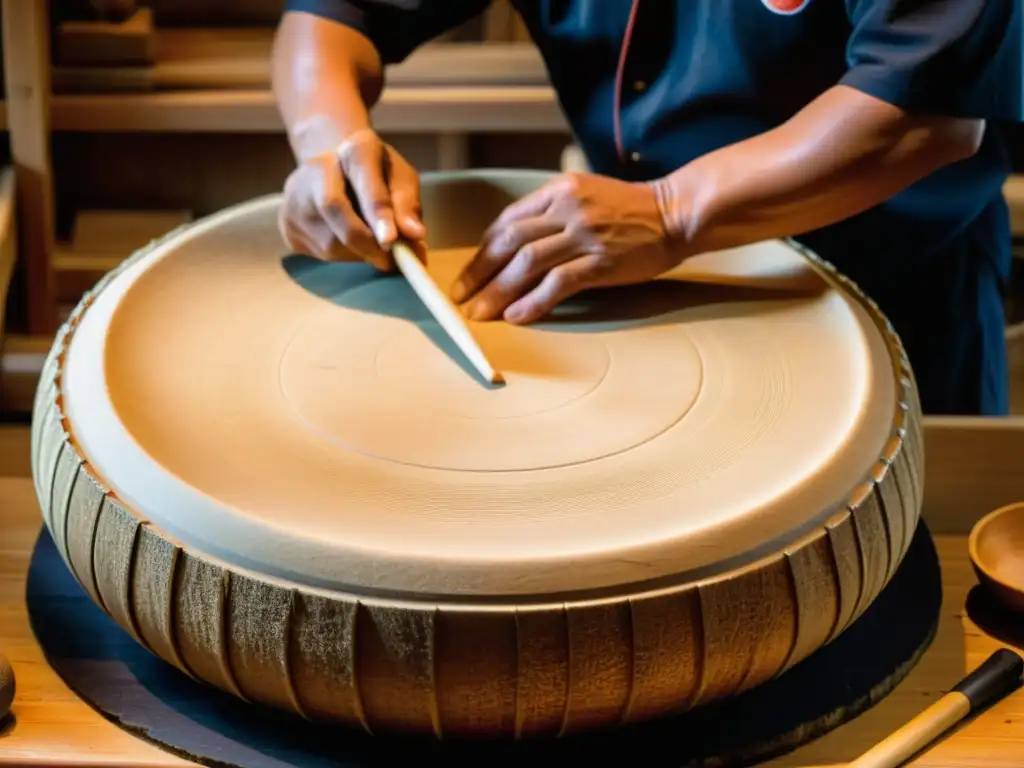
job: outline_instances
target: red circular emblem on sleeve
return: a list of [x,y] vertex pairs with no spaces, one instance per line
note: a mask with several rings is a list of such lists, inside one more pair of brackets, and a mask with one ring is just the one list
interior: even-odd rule
[[803,11],[810,2],[810,0],[762,0],[763,5],[771,11],[777,14],[784,15],[793,15]]

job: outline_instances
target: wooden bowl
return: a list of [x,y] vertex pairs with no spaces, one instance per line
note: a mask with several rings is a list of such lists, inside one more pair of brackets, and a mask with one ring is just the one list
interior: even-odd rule
[[970,559],[981,584],[991,595],[1008,607],[1024,613],[1024,503],[1016,503],[998,509],[985,516],[973,527],[968,542]]

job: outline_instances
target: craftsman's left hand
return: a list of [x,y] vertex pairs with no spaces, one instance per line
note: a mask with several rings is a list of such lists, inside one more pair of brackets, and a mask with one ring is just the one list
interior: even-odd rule
[[669,247],[654,188],[648,184],[626,182],[599,175],[574,173],[561,175],[505,209],[485,233],[481,247],[452,287],[452,301],[463,304],[463,311],[471,320],[489,320],[501,317],[512,323],[528,323],[543,317],[568,297],[587,289],[645,282],[675,266],[681,259]]

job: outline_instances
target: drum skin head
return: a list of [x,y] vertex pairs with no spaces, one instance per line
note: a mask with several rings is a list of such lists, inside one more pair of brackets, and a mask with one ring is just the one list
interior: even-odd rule
[[[791,241],[768,242],[694,258],[651,284],[581,294],[534,326],[471,322],[472,331],[507,383],[495,387],[480,380],[402,279],[356,263],[324,263],[286,251],[276,230],[277,195],[228,209],[169,234],[128,259],[88,294],[58,334],[37,393],[33,425],[33,468],[43,516],[70,569],[98,603],[143,645],[187,673],[250,701],[371,730],[511,738],[554,736],[674,713],[748,689],[777,675],[835,637],[873,601],[904,556],[920,513],[923,469],[920,414],[913,376],[897,337],[874,305],[829,265]],[[423,175],[430,272],[446,288],[500,208],[551,178],[539,172],[480,171]]]

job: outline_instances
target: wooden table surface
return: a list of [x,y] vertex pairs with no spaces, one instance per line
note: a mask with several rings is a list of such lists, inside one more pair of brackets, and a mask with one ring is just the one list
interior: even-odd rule
[[[75,696],[48,666],[30,630],[24,598],[26,573],[32,548],[42,526],[30,479],[11,475],[26,465],[10,449],[28,435],[13,435],[7,427],[5,450],[0,452],[0,650],[9,657],[17,675],[16,720],[0,733],[0,765],[49,766],[181,766],[190,764],[112,725]],[[862,716],[789,755],[766,764],[775,768],[828,765],[846,763],[936,700],[971,668],[1004,643],[984,631],[965,615],[965,600],[976,580],[967,558],[966,535],[944,533],[934,536],[943,568],[944,606],[937,637],[918,665],[893,693]],[[920,755],[910,765],[922,768],[1022,768],[1024,764],[1024,689],[1008,697]],[[1024,627],[1009,641],[1024,651]]]

